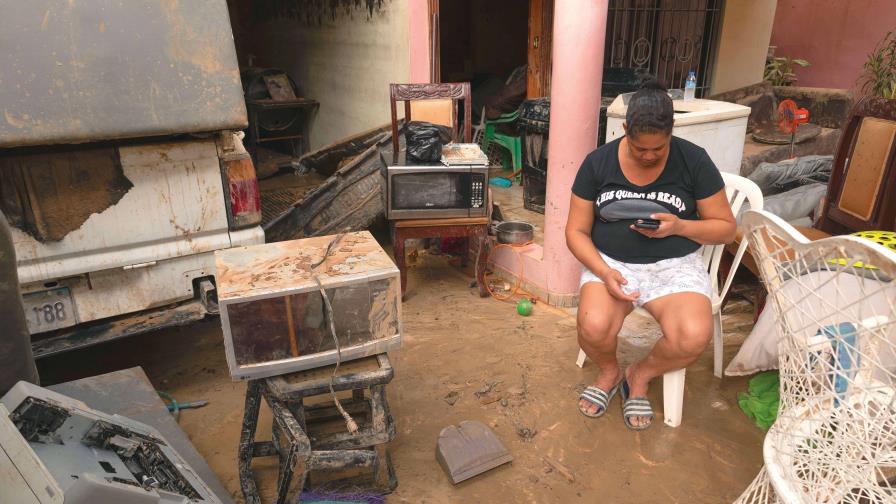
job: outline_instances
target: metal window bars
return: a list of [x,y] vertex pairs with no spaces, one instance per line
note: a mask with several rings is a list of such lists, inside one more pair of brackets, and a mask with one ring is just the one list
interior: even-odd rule
[[656,76],[660,82],[670,88],[683,88],[689,71],[695,71],[697,79],[696,96],[703,97],[710,85],[715,51],[718,43],[723,4],[722,0],[611,0],[608,9],[604,67],[644,69]]

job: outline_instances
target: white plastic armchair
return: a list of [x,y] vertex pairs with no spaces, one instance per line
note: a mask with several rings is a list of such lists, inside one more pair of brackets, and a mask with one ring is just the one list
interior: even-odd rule
[[896,502],[896,320],[896,252],[855,236],[839,236],[810,241],[782,219],[766,212],[749,212],[744,216],[745,236],[769,293],[769,303],[776,314],[780,375],[780,401],[777,419],[768,432],[763,445],[764,468],[736,503],[861,503]]
[[[723,367],[723,335],[721,321],[721,307],[747,246],[746,241],[742,241],[732,262],[730,270],[723,284],[719,286],[718,273],[725,245],[705,246],[701,248],[702,258],[710,276],[713,296],[711,300],[714,328],[713,340],[714,352],[714,374],[721,379]],[[680,425],[682,416],[685,375],[685,368],[665,373],[663,380],[664,423],[672,427]],[[734,174],[722,173],[728,200],[733,213],[737,215],[746,201],[752,209],[762,209],[763,197],[760,188],[750,180]],[[576,365],[583,367],[587,355],[580,349]],[[648,311],[638,308],[638,313],[649,315]]]
[[475,126],[473,126],[472,142],[477,144],[481,146],[483,138],[485,127],[485,107],[483,106],[481,110],[480,118],[480,122]]

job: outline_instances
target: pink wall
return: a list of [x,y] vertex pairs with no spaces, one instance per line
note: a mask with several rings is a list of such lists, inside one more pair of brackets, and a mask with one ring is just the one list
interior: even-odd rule
[[425,83],[430,81],[430,52],[429,18],[430,14],[428,0],[408,0],[409,43],[410,61],[410,80],[414,83]]
[[889,30],[896,31],[896,0],[778,0],[771,40],[771,45],[777,46],[775,55],[806,59],[811,63],[811,67],[796,69],[797,85],[854,89],[867,55]]

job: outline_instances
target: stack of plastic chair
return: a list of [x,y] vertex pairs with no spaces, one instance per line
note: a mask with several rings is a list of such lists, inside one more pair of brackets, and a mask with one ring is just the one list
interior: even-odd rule
[[769,213],[750,211],[743,218],[748,240],[775,312],[778,337],[781,400],[777,419],[770,429],[763,444],[764,467],[737,503],[863,503],[896,502],[896,317],[896,253],[866,239],[853,236],[837,236],[811,242],[781,219]]
[[512,168],[515,173],[519,172],[522,166],[521,137],[498,132],[497,128],[501,124],[509,124],[515,122],[519,116],[519,110],[502,115],[495,119],[484,119],[484,128],[483,151],[487,152],[490,144],[493,143],[500,145],[507,151],[506,155],[502,157],[502,163],[505,169]]

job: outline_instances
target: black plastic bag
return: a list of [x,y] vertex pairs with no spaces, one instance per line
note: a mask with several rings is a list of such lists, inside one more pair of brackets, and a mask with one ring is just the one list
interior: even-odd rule
[[422,121],[413,121],[408,124],[405,132],[406,148],[406,159],[408,163],[435,163],[441,161],[442,147],[452,139],[450,129],[444,126]]

